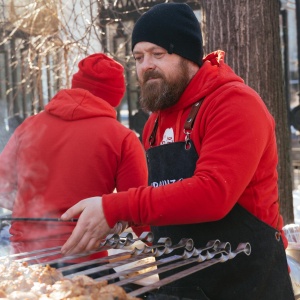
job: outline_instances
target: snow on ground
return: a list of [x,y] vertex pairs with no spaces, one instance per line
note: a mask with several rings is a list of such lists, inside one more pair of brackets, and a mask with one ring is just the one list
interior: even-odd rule
[[293,191],[293,200],[294,214],[294,218],[295,224],[299,224],[300,226],[300,190],[298,189]]

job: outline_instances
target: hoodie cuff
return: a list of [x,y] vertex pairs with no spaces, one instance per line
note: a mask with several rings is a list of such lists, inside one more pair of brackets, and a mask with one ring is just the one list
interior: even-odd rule
[[131,217],[128,202],[128,192],[119,192],[117,193],[107,194],[102,196],[102,202],[103,210],[106,220],[108,224],[111,228],[119,221],[127,221],[127,222],[131,221]]

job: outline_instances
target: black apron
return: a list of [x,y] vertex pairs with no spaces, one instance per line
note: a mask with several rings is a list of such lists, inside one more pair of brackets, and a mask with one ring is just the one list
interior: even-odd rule
[[[174,245],[182,238],[192,238],[196,248],[204,247],[208,241],[217,239],[223,242],[230,242],[232,250],[235,250],[239,243],[249,242],[251,246],[251,252],[250,257],[242,253],[224,263],[216,264],[161,288],[156,294],[151,294],[147,299],[176,299],[247,300],[286,300],[295,299],[290,278],[284,246],[278,231],[261,221],[243,208],[237,203],[227,216],[219,221],[196,224],[150,227],[155,236],[154,244],[160,237],[170,237]],[[189,138],[195,117],[203,100],[193,107],[185,125],[189,122],[190,128],[185,127],[186,141],[172,143],[154,147],[147,150],[147,160],[149,171],[149,185],[157,186],[169,183],[193,176],[198,155],[192,142]],[[149,142],[154,144],[158,124],[157,119]],[[162,274],[161,278],[177,273],[179,269]],[[168,255],[174,255],[174,252]]]

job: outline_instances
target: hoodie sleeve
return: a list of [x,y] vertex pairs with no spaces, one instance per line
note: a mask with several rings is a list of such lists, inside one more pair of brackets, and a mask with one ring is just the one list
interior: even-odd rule
[[127,191],[129,188],[143,186],[147,185],[148,178],[147,175],[147,168],[145,154],[144,150],[141,143],[137,137],[134,132],[131,131],[123,141],[122,150],[122,156],[121,163],[119,167],[116,182],[116,188],[118,192],[123,191]]
[[[278,213],[277,196],[277,175],[276,171],[277,159],[274,121],[262,101],[255,92],[251,91],[241,84],[227,90],[212,101],[207,101],[201,108],[203,116],[199,117],[200,121],[195,124],[193,134],[198,144],[199,156],[194,176],[172,184],[155,188],[151,187],[142,187],[114,195],[109,195],[103,198],[104,213],[109,223],[119,218],[154,225],[160,225],[183,224],[216,221],[224,217],[231,209],[238,202],[256,216],[270,225],[274,225]],[[118,207],[118,210],[113,212],[113,208]]]
[[[140,141],[137,137],[135,133],[131,131],[124,140],[122,147],[122,158],[120,166],[118,169],[118,172],[116,182],[116,188],[118,192],[126,191],[131,188],[136,188],[140,186],[147,186],[148,178],[147,167],[144,149]],[[149,226],[134,224],[134,222],[129,222],[129,224],[138,237],[143,231],[149,231]]]

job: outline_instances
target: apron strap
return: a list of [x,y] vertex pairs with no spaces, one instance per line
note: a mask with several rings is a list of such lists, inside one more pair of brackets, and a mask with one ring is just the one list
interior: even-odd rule
[[[204,98],[203,98],[197,102],[193,105],[189,114],[185,122],[184,126],[184,130],[185,134],[189,136],[189,135],[192,130],[196,116],[203,102]],[[156,139],[156,135],[158,127],[158,115],[157,118],[156,118],[152,132],[149,138],[149,143],[151,148],[154,144]]]
[[149,138],[149,143],[151,148],[154,145],[156,137],[156,135],[158,127],[158,116],[157,116],[152,132]]
[[184,125],[184,129],[186,130],[190,130],[191,131],[193,127],[194,122],[197,114],[203,102],[204,98],[203,98],[197,102],[193,105],[189,114]]

